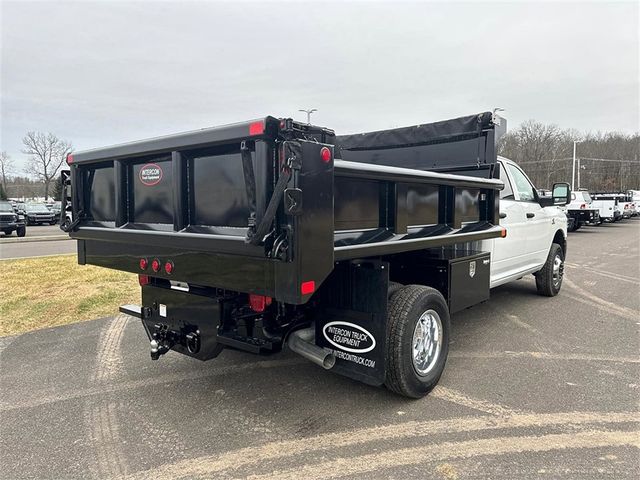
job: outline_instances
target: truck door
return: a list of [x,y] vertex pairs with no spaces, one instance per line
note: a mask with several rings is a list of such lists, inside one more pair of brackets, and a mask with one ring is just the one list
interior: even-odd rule
[[534,186],[523,171],[516,165],[512,163],[506,163],[510,177],[513,182],[514,193],[518,202],[522,207],[524,215],[523,222],[519,227],[523,232],[525,236],[523,243],[524,251],[522,261],[523,269],[527,270],[543,264],[548,254],[550,244],[547,238],[549,234],[549,229],[546,225],[550,224],[549,214],[541,206],[538,201]]
[[526,216],[525,209],[522,203],[516,199],[514,190],[506,168],[506,162],[500,162],[500,178],[506,186],[500,193],[500,225],[507,229],[507,237],[491,240],[491,245],[491,286],[493,287],[505,282],[511,276],[522,270],[526,263]]

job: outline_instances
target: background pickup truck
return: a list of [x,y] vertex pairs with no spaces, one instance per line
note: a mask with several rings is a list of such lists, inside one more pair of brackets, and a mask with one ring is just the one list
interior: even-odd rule
[[26,229],[24,216],[14,211],[12,205],[8,202],[0,201],[0,230],[6,235],[10,235],[15,231],[18,237],[24,237],[26,234]]
[[227,347],[268,356],[285,346],[326,369],[372,385],[383,385],[406,397],[422,397],[436,385],[444,368],[449,348],[450,314],[489,299],[490,288],[533,272],[540,295],[555,296],[561,288],[566,247],[566,216],[555,207],[569,202],[568,183],[555,184],[550,198],[540,198],[526,176],[513,162],[497,158],[495,147],[501,120],[487,112],[442,122],[375,132],[338,136],[330,129],[272,117],[72,154],[62,210],[71,202],[73,222],[62,226],[78,243],[78,262],[137,273],[142,287],[142,305],[121,306],[121,311],[141,319],[150,341],[152,360],[172,350],[204,361],[216,357]]
[[574,227],[572,231],[577,230],[586,224],[591,224],[596,225],[602,222],[600,218],[599,209],[591,206],[592,200],[588,191],[571,191],[571,202],[566,207],[567,215],[574,219]]

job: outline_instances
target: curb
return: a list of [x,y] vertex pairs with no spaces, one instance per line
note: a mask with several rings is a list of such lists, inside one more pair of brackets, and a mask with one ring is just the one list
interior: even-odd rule
[[43,241],[49,241],[72,240],[68,235],[55,235],[53,236],[43,236],[15,238],[0,237],[0,244],[11,243],[36,242]]

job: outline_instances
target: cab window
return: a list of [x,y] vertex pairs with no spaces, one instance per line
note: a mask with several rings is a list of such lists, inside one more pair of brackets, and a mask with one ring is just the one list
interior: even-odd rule
[[514,181],[515,189],[518,193],[520,201],[536,201],[535,191],[533,186],[523,172],[518,168],[512,164],[508,164],[509,171]]
[[513,200],[514,196],[513,191],[510,180],[505,170],[505,164],[500,164],[501,168],[500,169],[499,179],[503,181],[505,187],[500,192],[500,199],[508,199]]

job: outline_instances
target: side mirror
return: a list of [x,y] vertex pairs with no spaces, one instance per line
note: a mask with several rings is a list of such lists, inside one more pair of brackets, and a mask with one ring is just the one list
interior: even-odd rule
[[554,183],[552,190],[553,205],[558,206],[563,206],[569,204],[571,201],[571,192],[569,184],[565,182],[561,182],[559,183]]

